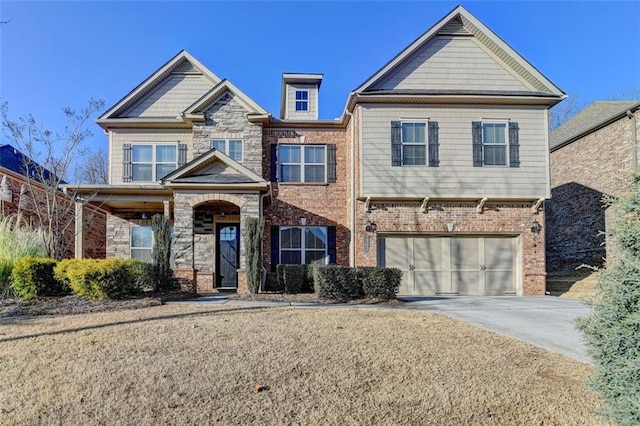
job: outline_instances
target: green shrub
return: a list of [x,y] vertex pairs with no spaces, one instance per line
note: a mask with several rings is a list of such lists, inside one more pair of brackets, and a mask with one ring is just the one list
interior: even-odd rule
[[640,237],[640,175],[634,175],[628,196],[621,197],[610,203],[611,223],[607,232],[609,237],[608,252],[612,252],[607,261],[606,268],[599,277],[599,292],[590,315],[580,320],[577,325],[584,337],[588,350],[595,364],[595,371],[588,381],[589,385],[603,397],[605,407],[604,412],[616,425],[640,425],[640,375],[638,366],[640,365]]
[[152,251],[152,266],[151,270],[153,281],[152,279],[153,290],[158,291],[167,291],[174,287],[173,273],[170,266],[171,244],[171,226],[169,218],[162,214],[154,214],[152,218],[153,246]]
[[322,298],[340,300],[348,300],[360,298],[364,295],[361,283],[358,279],[356,269],[345,266],[334,265],[314,266],[314,279],[315,291],[318,297]]
[[62,284],[54,278],[53,270],[56,265],[56,261],[52,259],[31,257],[25,257],[15,262],[12,273],[12,286],[19,297],[25,300],[33,299],[38,296],[59,295],[63,290]]
[[11,285],[11,278],[13,267],[13,261],[4,259],[0,259],[0,299],[12,298],[17,296]]
[[251,294],[257,294],[259,290],[262,276],[262,240],[264,229],[264,220],[254,217],[248,217],[245,221],[243,232],[245,248],[246,262],[246,272],[247,286]]
[[305,269],[304,265],[281,265],[284,267],[281,268],[282,272],[284,287],[284,292],[288,294],[294,294],[302,292],[304,285],[305,273]]
[[265,287],[265,291],[272,292],[284,292],[284,286],[279,283],[277,272],[267,272],[266,277]]
[[54,273],[58,280],[68,283],[74,294],[96,300],[101,300],[120,297],[136,293],[142,290],[144,286],[153,285],[153,269],[151,265],[134,259],[88,259],[76,260],[62,260],[55,269]]
[[304,280],[303,285],[302,292],[307,293],[312,293],[315,291],[314,286],[314,277],[313,279],[315,264],[308,264],[304,266]]
[[358,277],[362,284],[363,291],[365,296],[382,299],[395,299],[401,282],[402,273],[399,269],[395,268],[365,267],[360,267],[358,270]]

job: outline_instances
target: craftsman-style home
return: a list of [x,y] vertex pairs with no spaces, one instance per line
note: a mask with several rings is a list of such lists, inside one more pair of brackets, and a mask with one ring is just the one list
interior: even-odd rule
[[158,212],[169,216],[174,226],[174,271],[179,277],[192,283],[197,292],[208,292],[218,288],[245,290],[242,226],[248,216],[266,219],[263,264],[267,271],[279,264],[310,263],[397,267],[405,272],[400,294],[413,295],[445,294],[476,295],[545,294],[545,225],[542,201],[550,196],[547,110],[565,97],[563,92],[462,6],[458,6],[350,93],[343,113],[338,119],[319,119],[318,102],[323,75],[315,73],[284,73],[283,78],[279,119],[261,107],[231,81],[220,77],[184,50],[172,58],[96,120],[109,136],[110,184],[78,187],[78,202],[97,203],[107,210],[107,257],[132,257],[149,260],[152,243],[150,217]]

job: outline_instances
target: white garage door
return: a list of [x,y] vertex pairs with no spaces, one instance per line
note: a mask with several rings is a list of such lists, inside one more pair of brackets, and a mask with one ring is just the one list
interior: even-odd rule
[[446,294],[471,295],[516,295],[517,239],[512,237],[440,237],[395,236],[391,237],[378,237],[378,266],[395,267],[403,271],[403,277],[399,295],[423,295]]

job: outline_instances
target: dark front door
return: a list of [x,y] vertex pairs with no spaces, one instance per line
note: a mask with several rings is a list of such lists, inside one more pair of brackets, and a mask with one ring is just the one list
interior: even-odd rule
[[217,249],[216,270],[217,284],[218,288],[237,289],[237,270],[239,266],[240,254],[240,232],[238,223],[219,223],[217,229]]

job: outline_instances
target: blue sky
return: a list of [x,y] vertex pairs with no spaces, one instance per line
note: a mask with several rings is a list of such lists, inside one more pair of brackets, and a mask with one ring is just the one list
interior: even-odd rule
[[[349,93],[400,51],[456,6],[457,2],[213,2],[121,1],[61,2],[1,1],[0,5],[0,21],[12,21],[0,26],[0,97],[2,102],[8,102],[11,116],[16,117],[30,113],[48,128],[59,129],[64,125],[61,107],[82,108],[89,98],[104,100],[108,109],[181,49],[186,49],[219,76],[228,79],[274,115],[279,113],[281,72],[324,72],[320,98],[320,117],[329,119],[340,116]],[[640,88],[640,1],[614,2],[495,2],[471,1],[460,3],[568,94],[579,93],[582,104],[605,99],[624,90]],[[92,144],[105,147],[107,139],[98,126],[91,122]]]

